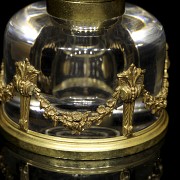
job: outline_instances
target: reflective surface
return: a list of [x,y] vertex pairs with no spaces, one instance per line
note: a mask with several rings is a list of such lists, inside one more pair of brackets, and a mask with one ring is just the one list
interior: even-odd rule
[[[179,115],[178,110],[179,112],[178,106],[175,105],[175,95],[179,93],[179,89],[177,86],[177,79],[179,79],[175,75],[179,70],[179,43],[178,39],[179,29],[174,27],[174,21],[170,21],[170,19],[173,19],[178,16],[179,7],[175,5],[175,1],[172,1],[172,3],[163,3],[162,1],[152,0],[151,3],[143,0],[130,0],[128,1],[139,5],[147,10],[156,16],[161,21],[164,26],[166,30],[167,37],[167,41],[169,44],[170,49],[169,49],[171,61],[170,75],[171,73],[170,80],[171,83],[170,88],[170,93],[168,99],[168,111],[171,117],[169,126],[169,130],[167,135],[166,146],[163,147],[163,158],[162,160],[164,168],[164,176],[160,179],[164,180],[179,179],[179,163],[178,158],[180,149],[179,148],[179,140],[177,140],[179,129],[179,121],[177,118]],[[4,27],[10,15],[20,8],[28,3],[34,1],[32,0],[27,1],[21,0],[15,0],[11,2],[11,9],[8,1],[4,1],[3,4],[4,8],[8,9],[5,14],[2,10],[0,15],[1,21],[1,30],[0,28],[1,36],[1,43],[3,38]],[[0,175],[0,179],[4,180],[4,176]],[[1,52],[1,59],[2,57],[2,51]],[[2,43],[0,48],[2,49]]]
[[[46,98],[55,106],[63,110],[94,111],[98,105],[104,104],[111,94],[116,84],[116,75],[129,67],[131,63],[143,69],[146,69],[145,82],[145,88],[153,94],[157,94],[161,87],[165,55],[165,37],[163,29],[160,23],[152,16],[147,12],[137,6],[126,4],[126,14],[120,18],[115,18],[108,21],[97,26],[82,24],[80,25],[76,22],[65,22],[60,20],[54,19],[47,14],[44,2],[39,2],[28,6],[17,13],[9,22],[5,33],[4,50],[6,80],[7,84],[11,81],[15,72],[15,62],[26,58],[30,58],[30,63],[42,72],[38,79],[38,86],[43,92]],[[40,108],[39,102],[32,100],[30,110],[30,129],[34,131],[45,133],[50,127],[52,133],[52,124],[50,120],[45,120],[42,114],[43,112]],[[144,108],[144,104],[138,99],[135,106],[134,131],[138,131],[146,127],[154,122],[155,118]],[[112,128],[112,130],[121,130],[122,112],[122,104],[120,100],[117,110],[115,110],[111,118],[107,118],[101,126],[105,128]],[[12,101],[6,104],[6,113],[16,122],[18,122],[19,116],[19,98],[17,95]],[[51,134],[56,134],[57,130]]]
[[162,177],[163,169],[162,161],[160,157],[160,149],[163,143],[162,141],[157,145],[147,150],[137,154],[123,158],[113,159],[101,161],[74,161],[51,158],[35,154],[29,152],[16,147],[4,141],[0,151],[0,174],[3,179],[16,179],[23,180],[27,179],[32,180],[48,180],[59,179],[66,180],[75,179],[79,180],[83,179],[88,180],[100,180],[98,179],[107,180],[111,179],[116,180],[141,180],[154,179],[158,180]]
[[[68,69],[72,71],[77,71],[78,61],[86,61],[83,59],[87,57],[89,61],[93,61],[91,66],[94,66],[93,70],[98,72],[92,72],[91,69],[86,73],[91,77],[88,73],[92,73],[96,80],[99,72],[98,67],[103,66],[103,68],[107,68],[114,67],[113,62],[111,62],[116,55],[116,50],[119,61],[121,56],[120,46],[126,47],[125,51],[135,51],[133,52],[126,52],[126,56],[133,56],[130,58],[125,58],[132,62],[125,62],[126,66],[135,61],[136,54],[137,52],[139,58],[135,63],[146,70],[147,78],[151,78],[151,80],[146,81],[146,88],[151,92],[157,94],[158,90],[160,89],[163,70],[163,66],[165,55],[165,37],[163,28],[156,18],[144,10],[134,5],[126,4],[126,12],[122,21],[123,28],[120,24],[120,22],[116,23],[115,27],[111,27],[105,32],[98,31],[99,27],[87,26],[76,26],[70,22],[70,27],[65,27],[65,25],[52,22],[51,17],[47,15],[45,5],[42,1],[38,3],[35,3],[18,12],[9,22],[6,29],[5,37],[4,58],[8,60],[10,67],[13,66],[9,63],[33,56],[31,60],[36,67],[41,69],[47,75],[51,75],[51,68],[52,64],[57,65],[55,60],[53,60],[54,54],[61,59],[60,63],[64,66],[58,66],[65,71],[64,73],[72,76],[76,74],[80,76],[81,72],[69,72]],[[14,71],[7,70],[7,82],[11,81]],[[112,39],[116,41],[112,45],[106,44],[105,38],[109,41]],[[118,72],[122,71],[124,67],[123,63],[118,62],[121,69]],[[109,35],[112,37],[103,37],[103,33],[107,33],[105,35]],[[104,73],[109,73],[111,76],[111,71],[109,68],[110,73],[103,69]],[[98,64],[103,64],[101,65],[93,65],[94,60]],[[130,42],[130,46],[132,49],[128,49],[128,41]],[[133,44],[134,44],[137,50],[133,50]],[[31,50],[32,47],[39,48],[35,50]],[[124,30],[124,36],[127,35],[127,37],[121,37],[123,33]],[[111,78],[108,74],[102,75]],[[67,28],[71,30],[71,32],[67,32]],[[102,58],[104,62],[100,62],[100,58]],[[84,66],[88,66],[88,64],[84,62]],[[106,51],[110,51],[110,54],[108,55]],[[90,68],[84,67],[87,71]],[[112,33],[116,33],[113,38]],[[83,71],[83,67],[78,69]],[[35,51],[40,50],[39,54]],[[36,54],[31,55],[32,51]],[[37,55],[41,56],[37,59]],[[104,53],[106,58],[103,58]],[[70,61],[69,63],[64,60]],[[111,63],[111,65],[106,63]]]

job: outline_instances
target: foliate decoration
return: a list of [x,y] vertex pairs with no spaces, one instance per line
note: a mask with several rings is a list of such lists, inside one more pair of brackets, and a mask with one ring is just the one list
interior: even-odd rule
[[144,90],[143,95],[143,102],[145,103],[145,107],[150,110],[151,110],[152,114],[156,114],[154,115],[158,116],[160,115],[162,110],[166,108],[167,104],[168,89],[169,85],[168,78],[168,72],[167,72],[169,65],[168,48],[168,46],[167,45],[166,57],[164,71],[164,76],[162,84],[162,87],[160,91],[157,96],[153,96],[146,90]]
[[7,85],[5,85],[4,80],[4,65],[3,62],[1,66],[0,81],[0,101],[5,102],[6,102],[13,98],[13,96],[14,88],[13,83],[11,83]]
[[106,103],[107,104],[98,106],[95,112],[89,112],[91,111],[83,112],[76,112],[78,111],[70,112],[66,112],[58,110],[50,104],[50,102],[41,94],[41,90],[39,88],[35,88],[34,91],[34,95],[36,99],[40,102],[40,107],[45,110],[44,111],[44,117],[50,119],[54,122],[54,126],[55,126],[60,122],[66,127],[73,131],[73,133],[77,134],[90,127],[94,124],[98,125],[102,122],[105,117],[110,116],[115,108],[120,97],[120,92],[121,88],[122,87],[118,86],[117,87],[109,100],[108,99]]
[[20,118],[19,123],[20,127],[23,131],[27,131],[28,130],[29,118],[29,112],[31,96],[33,95],[34,88],[36,87],[37,75],[40,73],[31,65],[27,58],[25,61],[22,61],[16,62],[16,74],[14,77],[14,85],[18,93],[19,91],[20,95],[20,110],[21,108],[20,114]]
[[107,101],[105,105],[101,105],[97,107],[96,111],[92,112],[90,111],[84,112],[70,111],[68,112],[60,110],[54,107],[42,94],[40,89],[36,86],[37,78],[39,73],[30,63],[27,58],[25,61],[20,61],[16,63],[16,74],[14,77],[13,82],[8,85],[5,85],[3,80],[4,78],[4,73],[2,69],[0,79],[0,100],[5,102],[13,97],[13,93],[15,88],[20,94],[20,105],[21,111],[19,124],[21,130],[26,131],[28,130],[29,114],[30,102],[31,96],[35,96],[36,99],[40,102],[40,106],[44,111],[44,117],[52,120],[55,127],[60,122],[66,127],[70,129],[74,133],[79,133],[95,124],[99,125],[105,117],[110,116],[117,105],[117,103],[120,99],[124,102],[123,109],[123,135],[127,137],[132,135],[133,129],[133,115],[134,111],[135,101],[142,93],[143,97],[143,101],[147,108],[151,110],[153,114],[159,115],[162,109],[166,107],[166,100],[168,92],[168,74],[167,72],[169,60],[167,54],[167,58],[165,62],[164,77],[162,89],[160,93],[156,97],[151,96],[149,92],[145,90],[143,85],[144,79],[144,75],[145,71],[137,67],[133,64],[125,71],[117,75],[118,82],[117,86],[114,91],[111,98]]
[[89,112],[91,111],[83,112],[76,112],[78,111],[70,112],[66,112],[58,110],[50,104],[50,102],[45,98],[43,96],[40,92],[41,92],[39,88],[35,88],[34,91],[35,98],[40,102],[40,106],[43,110],[44,108],[44,117],[47,118],[52,119],[53,123],[54,121],[54,126],[55,126],[60,122],[66,127],[73,131],[73,133],[75,133],[77,134],[83,131],[83,130],[92,126],[92,124],[96,124],[99,125],[103,120],[106,116],[110,116],[112,112],[116,106],[117,101],[119,98],[119,88],[116,88],[112,98],[107,101],[106,105],[101,105],[97,108],[95,112]]
[[39,71],[34,68],[30,63],[28,59],[24,60],[26,61],[22,61],[16,62],[15,67],[16,65],[16,75],[14,77],[14,84],[16,88],[16,89],[22,96],[26,96],[27,97],[32,96],[34,89],[36,86],[37,76],[39,73]]
[[135,101],[140,95],[141,94],[144,87],[143,82],[144,84],[144,76],[145,70],[138,68],[133,64],[132,64],[127,71],[125,71],[122,73],[118,74],[118,78],[120,91],[120,97],[123,101],[124,102],[123,107],[123,127],[122,131],[124,136],[129,136],[132,134],[133,130],[133,117],[134,111]]

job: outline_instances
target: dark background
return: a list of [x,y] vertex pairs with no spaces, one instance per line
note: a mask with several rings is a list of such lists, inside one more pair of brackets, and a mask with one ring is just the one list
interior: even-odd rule
[[[162,179],[165,180],[175,180],[179,179],[180,173],[180,167],[178,159],[179,159],[180,153],[178,146],[180,141],[179,136],[180,138],[178,131],[180,131],[179,125],[178,120],[179,122],[178,111],[178,106],[180,106],[179,95],[178,93],[179,91],[180,73],[178,51],[180,55],[180,52],[178,40],[179,38],[178,34],[179,30],[179,22],[178,15],[179,17],[178,7],[175,0],[168,1],[160,0],[128,0],[128,2],[135,4],[143,8],[148,11],[152,14],[161,22],[164,27],[167,39],[169,46],[169,56],[171,61],[171,65],[169,70],[170,78],[169,77],[170,84],[168,100],[168,105],[167,110],[169,114],[170,120],[165,142],[161,152],[162,161],[164,166],[164,173]],[[21,8],[31,3],[36,1],[34,0],[6,0],[1,2],[0,21],[0,60],[3,56],[3,35],[5,28],[6,24],[11,16]],[[179,72],[177,71],[179,67]]]

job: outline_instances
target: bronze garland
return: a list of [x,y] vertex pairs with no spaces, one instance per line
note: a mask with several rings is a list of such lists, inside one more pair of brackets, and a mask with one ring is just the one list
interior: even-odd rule
[[19,121],[20,129],[24,131],[28,131],[29,115],[29,109],[31,96],[33,96],[40,102],[40,106],[44,111],[44,117],[50,119],[54,122],[54,126],[57,126],[58,122],[60,122],[66,127],[70,129],[75,133],[79,133],[95,124],[99,125],[105,117],[110,116],[115,108],[116,108],[117,104],[120,99],[123,101],[123,135],[128,137],[128,136],[132,135],[133,129],[133,116],[134,112],[135,100],[141,95],[142,95],[145,106],[148,109],[154,114],[158,116],[160,115],[161,110],[165,108],[167,104],[168,86],[168,75],[167,71],[169,62],[168,53],[165,61],[164,76],[162,88],[157,96],[152,96],[148,91],[144,89],[144,75],[145,71],[140,68],[138,68],[133,64],[126,70],[121,73],[117,74],[117,78],[118,82],[113,94],[111,98],[107,101],[105,105],[99,105],[95,112],[88,111],[86,112],[68,112],[62,111],[53,107],[49,101],[43,96],[40,89],[36,86],[37,77],[40,72],[33,67],[28,60],[16,62],[16,73],[13,80],[9,85],[5,85],[4,81],[4,77],[3,64],[0,79],[0,101],[6,102],[13,98],[15,90],[20,94],[21,106],[20,105],[21,110],[20,119]]

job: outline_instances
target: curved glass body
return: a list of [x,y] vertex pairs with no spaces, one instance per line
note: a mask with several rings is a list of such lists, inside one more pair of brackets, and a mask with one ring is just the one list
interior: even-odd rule
[[[128,68],[132,63],[141,68],[146,70],[144,84],[146,89],[152,94],[156,95],[160,90],[162,82],[165,54],[165,50],[166,42],[163,28],[156,18],[141,8],[130,4],[126,4],[126,11],[123,16],[108,20],[105,22],[101,22],[89,24],[62,20],[54,18],[47,14],[46,9],[46,4],[43,2],[37,2],[26,7],[14,15],[10,20],[6,28],[4,44],[5,76],[6,83],[11,82],[15,73],[15,62],[29,58],[31,64],[40,71],[37,84],[46,98],[50,101],[53,106],[62,110],[73,111],[94,111],[99,105],[104,104],[111,96],[116,86],[117,80],[117,74],[122,72]],[[41,110],[39,102],[32,98],[30,108],[30,123],[29,127],[31,130],[52,135],[64,137],[71,136],[71,132],[63,128],[61,124],[53,129],[51,120],[46,120],[43,116],[43,110]],[[116,110],[115,109],[112,116],[103,121],[100,127],[95,126],[84,132],[81,136],[77,136],[77,138],[94,138],[101,138],[119,136],[122,122],[122,103],[120,101]],[[135,106],[134,125],[134,131],[140,130],[152,123],[155,119],[145,108],[140,97],[136,102]],[[18,95],[11,101],[5,104],[5,109],[8,115],[18,124],[19,118],[19,97]]]

